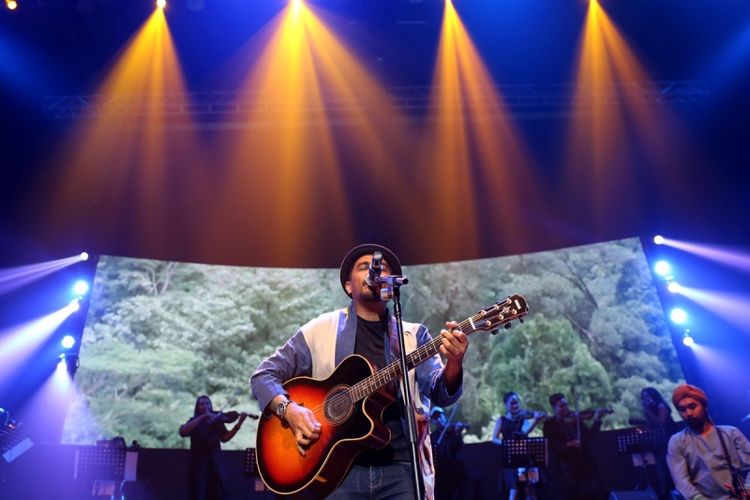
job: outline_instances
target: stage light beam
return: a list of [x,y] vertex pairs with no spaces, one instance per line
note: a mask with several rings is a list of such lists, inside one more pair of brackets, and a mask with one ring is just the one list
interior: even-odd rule
[[690,335],[689,331],[685,331],[682,342],[684,346],[691,347],[695,345],[695,343],[694,338]]

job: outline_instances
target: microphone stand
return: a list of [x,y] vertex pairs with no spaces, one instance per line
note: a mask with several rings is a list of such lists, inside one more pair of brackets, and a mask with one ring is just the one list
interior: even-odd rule
[[423,499],[423,493],[420,481],[421,474],[418,458],[418,440],[414,407],[408,374],[407,353],[406,355],[402,318],[402,311],[400,299],[400,287],[408,282],[408,278],[400,276],[379,277],[380,282],[386,286],[381,289],[381,299],[386,300],[393,299],[394,311],[399,342],[399,349],[400,367],[402,375],[402,383],[401,388],[403,403],[407,419],[407,436],[410,446],[415,496],[417,500]]

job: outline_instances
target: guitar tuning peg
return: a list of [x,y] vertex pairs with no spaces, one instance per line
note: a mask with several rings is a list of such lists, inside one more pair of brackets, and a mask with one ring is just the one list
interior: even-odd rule
[[499,330],[497,329],[492,329],[490,332],[490,334],[494,335],[498,335],[499,334]]
[[504,326],[505,329],[507,330],[511,328],[512,327],[511,323],[506,323]]

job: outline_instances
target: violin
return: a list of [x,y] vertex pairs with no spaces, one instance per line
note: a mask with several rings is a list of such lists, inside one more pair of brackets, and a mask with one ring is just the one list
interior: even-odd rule
[[549,418],[548,414],[544,412],[536,412],[529,410],[521,410],[514,416],[514,420],[530,420],[538,418],[543,419]]
[[582,420],[587,420],[593,418],[597,412],[601,415],[608,414],[612,414],[614,411],[610,408],[588,408],[590,409],[585,409],[578,412],[571,412],[570,417],[574,417],[578,416]]
[[245,418],[258,419],[258,415],[250,413],[244,412],[240,412],[233,410],[224,412],[224,411],[211,412],[212,418],[211,416],[210,422],[231,423],[237,421],[243,414]]

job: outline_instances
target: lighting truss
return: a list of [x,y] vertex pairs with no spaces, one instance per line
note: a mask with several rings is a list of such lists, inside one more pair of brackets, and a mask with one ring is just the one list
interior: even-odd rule
[[[177,122],[182,117],[191,117],[197,121],[256,121],[271,125],[281,118],[290,105],[286,97],[281,94],[259,101],[257,92],[216,91],[210,92],[151,95],[119,95],[115,96],[85,95],[52,96],[45,98],[43,106],[47,115],[56,119],[72,119],[97,116],[131,117],[148,115],[174,117]],[[486,104],[499,98],[506,109],[515,115],[544,112],[562,114],[597,104],[640,103],[654,105],[666,103],[691,104],[703,102],[711,93],[709,85],[702,81],[656,81],[618,83],[605,87],[593,88],[577,85],[549,84],[526,84],[498,85],[484,92],[480,89],[472,89],[472,96],[485,96],[483,100],[472,99],[473,105],[485,109],[498,109]],[[357,98],[347,97],[333,89],[321,91],[320,99],[301,100],[293,107],[303,113],[324,110],[327,115],[352,116],[367,108],[367,89],[347,95],[358,94]],[[436,107],[432,97],[435,87],[392,87],[387,90],[394,108],[394,115],[417,116],[423,115]],[[467,107],[467,101],[458,95],[456,102],[441,101],[440,108]]]

